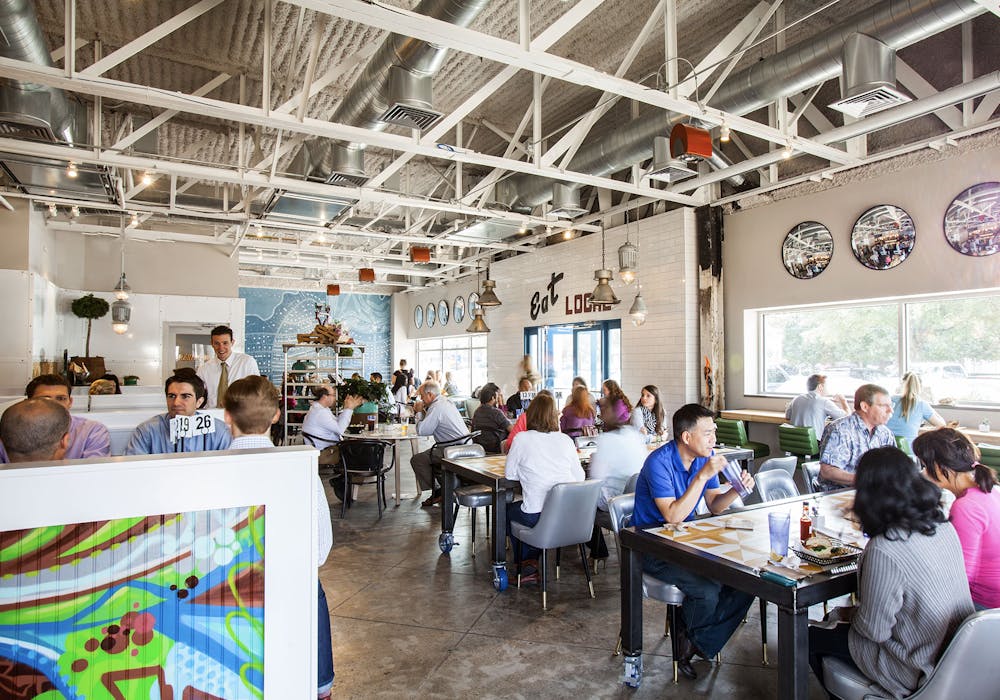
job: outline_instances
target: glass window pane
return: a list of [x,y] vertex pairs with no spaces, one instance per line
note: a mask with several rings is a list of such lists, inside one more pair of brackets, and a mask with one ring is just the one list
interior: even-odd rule
[[[621,384],[621,331],[620,327],[611,327],[608,332],[608,360],[607,377]],[[597,387],[597,384],[592,384],[591,387]]]
[[444,349],[463,348],[469,348],[469,336],[454,336],[452,337],[447,337],[442,340],[443,346]]
[[1000,296],[960,299],[951,299],[906,304],[907,317],[908,369],[919,372],[924,389],[924,398],[929,401],[951,403],[984,403],[995,404],[1000,402],[1000,342]]
[[603,379],[603,352],[602,341],[603,329],[597,328],[577,332],[577,346],[576,363],[578,375],[583,377],[589,387],[598,387]]
[[806,391],[806,378],[813,373],[820,372],[828,376],[827,389],[830,393],[852,396],[857,387],[865,383],[880,384],[892,393],[899,379],[898,346],[898,304],[887,304],[849,308],[821,309],[766,313],[763,317],[763,373],[760,392],[793,395]]
[[480,387],[487,382],[487,352],[486,348],[476,348],[471,350],[470,383],[470,388]]
[[543,376],[543,386],[551,390],[561,391],[565,394],[570,388],[574,374],[573,331],[572,326],[553,326],[548,329],[546,336],[546,349],[544,366],[542,370]]

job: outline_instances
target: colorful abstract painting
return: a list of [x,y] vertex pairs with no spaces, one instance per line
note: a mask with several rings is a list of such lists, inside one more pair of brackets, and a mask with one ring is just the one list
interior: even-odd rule
[[290,291],[273,289],[240,287],[239,293],[246,303],[245,317],[246,351],[257,360],[260,371],[277,384],[281,383],[284,366],[283,343],[295,343],[297,334],[310,332],[316,325],[315,310],[316,304],[330,304],[330,318],[340,320],[358,345],[365,346],[365,373],[380,372],[387,378],[391,373],[390,343],[391,309],[390,297],[385,295],[347,294],[331,297],[319,292]]
[[248,700],[264,697],[264,506],[248,506],[0,532],[0,698],[52,700]]

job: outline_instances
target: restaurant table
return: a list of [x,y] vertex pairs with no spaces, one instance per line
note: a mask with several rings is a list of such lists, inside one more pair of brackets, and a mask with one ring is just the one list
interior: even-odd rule
[[400,424],[379,424],[374,431],[363,430],[357,433],[345,433],[342,439],[382,440],[391,442],[393,446],[395,473],[394,477],[395,487],[394,499],[396,508],[400,505],[401,495],[401,486],[400,443],[404,440],[410,440],[412,450],[414,454],[419,451],[419,436],[414,425]]
[[[824,521],[822,531],[863,549],[865,542],[856,524],[844,516],[853,503],[854,490],[843,490],[795,497],[684,523],[680,529],[657,527],[641,530],[629,528],[621,530],[621,622],[626,684],[637,688],[642,678],[642,578],[644,554],[682,567],[692,572],[775,604],[778,610],[778,698],[800,700],[808,697],[808,606],[857,591],[856,571],[833,573],[830,569],[803,562],[799,572],[810,574],[790,587],[761,577],[760,572],[769,561],[768,513],[787,512],[791,515],[790,547],[798,546],[797,526],[803,502],[815,502]],[[732,517],[754,520],[754,530],[726,528],[726,521]]]
[[[506,511],[508,502],[512,500],[514,491],[519,487],[519,482],[505,478],[506,455],[490,455],[484,457],[449,459],[443,460],[441,519],[441,533],[439,537],[439,547],[443,553],[449,553],[456,543],[453,536],[454,520],[454,490],[459,479],[469,483],[488,486],[492,489],[494,511],[491,527],[493,552],[492,569],[493,587],[500,592],[507,588],[508,578],[506,567],[506,542],[507,534]],[[753,458],[752,449],[719,448],[715,452],[724,456],[730,461],[740,461]],[[666,443],[654,443],[647,446],[650,452]],[[589,454],[578,450],[582,461],[589,458]]]
[[733,410],[724,410],[720,412],[720,417],[732,420],[743,420],[749,422],[759,422],[780,425],[788,422],[784,412],[780,411],[753,409],[735,409]]

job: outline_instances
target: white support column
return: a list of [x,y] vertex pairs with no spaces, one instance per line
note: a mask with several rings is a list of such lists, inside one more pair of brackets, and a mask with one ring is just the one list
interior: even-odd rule
[[[967,21],[961,25],[962,49],[962,82],[967,83],[973,79],[973,44],[972,21]],[[973,100],[966,100],[962,105],[962,127],[969,127],[972,123],[974,112],[974,105]]]
[[64,36],[65,56],[64,69],[66,77],[73,77],[75,72],[76,30],[76,5],[75,0],[65,0],[64,7]]
[[533,163],[537,166],[541,166],[542,150],[542,111],[541,107],[542,89],[542,76],[538,73],[533,73],[533,102],[532,106],[533,122],[533,132],[532,145]]
[[265,15],[262,80],[262,104],[264,115],[270,115],[271,88],[272,37],[273,21],[273,0],[265,0]]
[[666,0],[664,8],[665,60],[665,74],[666,84],[671,87],[669,93],[674,98],[678,97],[677,87],[679,82],[677,27],[677,17],[676,0]]
[[[461,199],[464,193],[463,180],[463,165],[460,161],[455,164],[455,184],[454,186],[456,199]],[[463,137],[463,124],[460,120],[456,126],[456,147],[460,150],[464,148]]]

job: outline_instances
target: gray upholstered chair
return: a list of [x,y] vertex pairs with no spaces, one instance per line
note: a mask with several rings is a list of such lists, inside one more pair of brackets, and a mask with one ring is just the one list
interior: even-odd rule
[[799,492],[791,475],[779,469],[756,474],[755,479],[757,490],[763,502],[768,502],[798,496]]
[[[664,635],[668,636],[671,628],[676,629],[679,609],[684,600],[684,593],[674,585],[668,584],[650,575],[642,573],[643,597],[662,602],[667,605],[667,614]],[[609,510],[617,545],[620,529],[629,525],[634,508],[635,495],[633,491],[613,498],[609,501]],[[671,641],[671,647],[673,663],[673,681],[677,684],[678,676],[677,660],[679,653],[677,646],[678,642],[677,635],[673,634]],[[615,653],[620,653],[621,641],[620,633]],[[619,548],[619,557],[620,565],[624,565],[622,561]]]
[[758,469],[757,474],[774,470],[782,470],[788,473],[789,476],[794,476],[798,461],[795,456],[789,456],[785,457],[768,458]]
[[597,439],[596,436],[579,436],[574,438],[574,442],[577,448],[592,448],[596,447],[596,443]]
[[814,493],[819,491],[818,481],[820,474],[820,469],[821,463],[818,461],[811,461],[807,462],[802,462],[802,473],[805,486],[807,493]]
[[[1000,687],[1000,665],[994,663],[996,646],[1000,644],[1000,609],[992,609],[973,614],[962,623],[924,685],[908,698],[912,700],[950,700],[954,698],[996,698]],[[859,670],[836,658],[828,657],[823,659],[824,682],[830,694],[843,700],[881,700],[887,696],[880,693],[878,686],[862,674]]]
[[635,474],[631,475],[627,481],[622,494],[633,494],[636,490],[637,483],[639,476],[640,472],[636,472]]
[[[454,490],[455,506],[455,516],[457,517],[459,507],[465,506],[470,508],[472,550],[471,555],[475,557],[476,528],[477,512],[478,507],[485,507],[487,518],[487,537],[489,537],[490,527],[490,507],[493,503],[493,492],[491,488],[485,485],[477,484],[470,484],[458,487]],[[474,443],[444,447],[443,454],[443,460],[481,457],[485,456],[485,450],[481,445]]]
[[[593,532],[594,514],[602,485],[602,481],[588,480],[589,481],[557,484],[547,493],[538,522],[533,528],[517,522],[511,522],[511,535],[521,542],[540,549],[539,571],[541,582],[543,610],[547,610],[546,550],[578,545],[591,596],[595,597],[593,584],[583,543],[590,541]],[[515,551],[519,585],[521,573],[520,546],[515,546]]]

